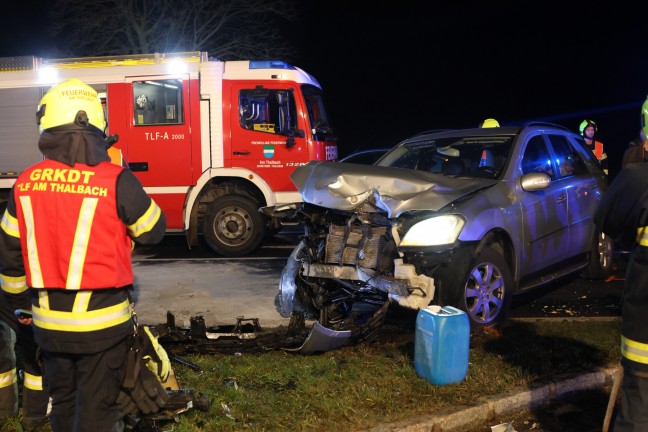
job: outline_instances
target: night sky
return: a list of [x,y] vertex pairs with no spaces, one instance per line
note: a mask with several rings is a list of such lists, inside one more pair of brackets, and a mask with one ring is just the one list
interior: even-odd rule
[[[648,5],[632,6],[624,2],[454,1],[427,1],[303,0],[300,20],[286,26],[285,35],[297,46],[297,54],[292,63],[314,75],[323,87],[342,156],[363,148],[390,146],[422,130],[473,127],[487,117],[495,117],[502,125],[534,120],[554,122],[576,131],[582,119],[591,118],[599,124],[599,139],[605,143],[613,175],[629,142],[638,134],[640,106],[648,93]],[[0,56],[21,55],[47,55],[42,48],[47,37],[41,29],[47,20],[37,11],[43,11],[38,0],[24,0],[14,6],[7,22],[0,26]]]

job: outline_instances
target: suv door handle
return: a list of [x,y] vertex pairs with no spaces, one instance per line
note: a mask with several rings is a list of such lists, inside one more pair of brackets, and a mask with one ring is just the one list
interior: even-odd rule
[[567,197],[565,193],[560,193],[562,194],[558,197],[557,202],[560,203],[566,200]]

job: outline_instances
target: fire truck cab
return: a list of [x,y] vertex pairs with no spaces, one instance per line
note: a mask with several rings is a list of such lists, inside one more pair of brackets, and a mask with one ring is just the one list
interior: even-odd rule
[[40,99],[51,86],[70,78],[78,78],[97,90],[105,107],[109,133],[120,137],[115,147],[121,150],[124,165],[134,172],[167,217],[168,232],[185,233],[189,246],[197,246],[201,236],[209,248],[221,255],[240,256],[254,251],[269,232],[276,232],[280,227],[279,222],[267,218],[259,211],[260,207],[301,200],[289,176],[295,168],[312,160],[337,160],[337,145],[325,107],[322,90],[316,79],[301,69],[280,61],[217,61],[203,52],[60,59],[45,59],[33,57],[0,58],[0,203],[5,205],[11,187],[20,171],[42,159],[37,144],[39,136],[35,120],[35,112]]

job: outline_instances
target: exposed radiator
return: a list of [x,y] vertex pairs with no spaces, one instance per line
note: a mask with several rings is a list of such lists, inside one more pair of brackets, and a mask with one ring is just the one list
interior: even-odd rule
[[330,225],[326,243],[325,256],[325,262],[330,263],[352,265],[358,265],[373,269],[377,269],[378,259],[379,255],[383,249],[386,241],[384,235],[387,231],[387,227],[355,226],[348,228],[345,226]]

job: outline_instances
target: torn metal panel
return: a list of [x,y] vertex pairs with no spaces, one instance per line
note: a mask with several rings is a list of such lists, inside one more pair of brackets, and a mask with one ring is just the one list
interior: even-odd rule
[[319,322],[315,322],[310,334],[302,346],[296,349],[283,348],[284,351],[295,352],[302,354],[311,354],[330,351],[341,347],[347,344],[351,339],[352,333],[350,330],[340,331],[333,330],[323,327]]

